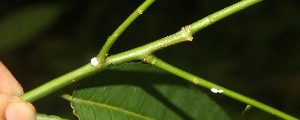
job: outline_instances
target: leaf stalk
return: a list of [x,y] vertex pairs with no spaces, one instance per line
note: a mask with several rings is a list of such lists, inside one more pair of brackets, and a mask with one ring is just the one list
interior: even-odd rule
[[262,110],[276,116],[287,120],[296,120],[298,119],[285,113],[269,106],[258,101],[238,93],[218,85],[208,81],[204,79],[184,71],[171,65],[152,55],[151,55],[144,59],[147,59],[148,63],[162,69],[167,71],[184,79],[195,84],[212,90],[212,89],[223,90],[220,93],[237,100]]

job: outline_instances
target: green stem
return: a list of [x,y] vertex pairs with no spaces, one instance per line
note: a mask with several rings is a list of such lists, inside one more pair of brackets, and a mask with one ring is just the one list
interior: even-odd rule
[[[56,91],[77,81],[81,80],[81,79],[94,74],[98,72],[108,68],[109,66],[113,66],[135,60],[139,60],[144,58],[156,51],[175,44],[186,41],[192,41],[192,34],[209,25],[213,23],[207,21],[216,21],[221,19],[242,9],[260,1],[261,0],[244,0],[211,15],[215,17],[207,17],[192,24],[188,26],[182,28],[179,32],[150,43],[140,47],[124,52],[114,55],[107,57],[106,61],[96,66],[91,65],[90,63],[79,68],[71,72],[54,79],[28,92],[20,97],[26,101],[31,102],[35,101]],[[104,47],[107,51],[110,47]],[[150,2],[153,0],[149,0],[145,2]],[[224,14],[217,14],[222,13]],[[99,57],[98,60],[99,62]]]
[[26,93],[21,96],[22,99],[28,102],[33,102],[50,94],[62,88],[80,80],[86,77],[96,73],[98,71],[104,70],[106,67],[104,66],[100,68],[95,67],[90,64],[87,64],[64,75],[54,79]]
[[209,89],[213,89],[214,88],[218,90],[222,90],[221,94],[223,94],[227,96],[240,101],[267,112],[284,119],[291,120],[296,120],[298,119],[287,114],[269,106],[262,103],[253,99],[240,94],[213,83],[196,76],[184,71],[169,64],[159,59],[152,55],[151,55],[146,58],[146,59],[148,63],[162,69],[167,71],[180,77],[193,83]]
[[66,100],[71,102],[72,100],[72,96],[62,91],[57,92],[57,94],[62,98]]
[[94,66],[90,63],[71,72],[59,77],[52,80],[26,93],[21,96],[22,99],[29,102],[33,102],[56,91],[77,81],[81,80],[86,77],[113,66],[119,65],[130,61],[139,60],[151,54],[156,51],[175,44],[185,41],[189,40],[191,36],[190,36],[189,32],[184,29],[175,34],[171,35],[150,43],[140,47],[114,55],[108,57],[105,63],[101,63],[96,66]]
[[224,18],[244,9],[257,3],[263,1],[261,0],[243,0],[239,2],[227,7],[212,14],[203,18],[204,19],[199,20],[195,22],[190,25],[191,26],[191,30],[192,34],[193,34],[206,27]]
[[146,0],[143,4],[138,7],[125,21],[117,28],[111,36],[109,36],[106,42],[100,51],[97,57],[98,61],[101,63],[103,63],[104,62],[111,47],[117,39],[125,30],[131,23],[147,9],[155,0]]

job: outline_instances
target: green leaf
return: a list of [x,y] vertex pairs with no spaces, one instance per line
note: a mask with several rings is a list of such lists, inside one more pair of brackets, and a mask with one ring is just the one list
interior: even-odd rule
[[[124,120],[129,119],[168,119],[173,120],[190,119],[213,120],[227,120],[229,119],[224,110],[220,108],[217,104],[193,85],[181,79],[168,74],[160,74],[156,71],[162,71],[157,68],[147,65],[139,63],[130,63],[118,66],[109,71],[106,71],[89,79],[84,83],[78,87],[78,89],[74,91],[71,105],[74,110],[74,113],[82,120],[98,120],[103,119],[107,120],[112,119],[120,119]],[[129,72],[125,72],[126,69],[131,71]],[[137,72],[142,71],[144,72]]]
[[62,12],[62,6],[58,4],[41,4],[37,5],[34,5],[25,7],[17,10],[8,14],[0,19],[0,54],[6,51],[12,50],[13,49],[25,43],[30,41],[36,35],[42,32],[55,22]]
[[58,116],[50,115],[49,115],[38,113],[36,117],[36,120],[68,120],[63,118],[62,118]]

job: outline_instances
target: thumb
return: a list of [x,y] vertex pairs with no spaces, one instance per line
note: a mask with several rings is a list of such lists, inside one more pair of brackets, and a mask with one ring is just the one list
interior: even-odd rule
[[8,104],[6,109],[5,116],[6,120],[35,120],[36,116],[36,111],[33,105],[20,99],[19,97],[13,97],[13,98],[9,104]]
[[19,96],[23,94],[24,92],[23,93],[23,88],[21,86],[18,82],[10,72],[3,64],[0,60],[0,94],[4,94],[12,96]]
[[36,115],[36,111],[33,105],[29,103],[24,101],[21,98],[17,97],[23,94],[23,89],[16,79],[13,76],[7,68],[3,65],[1,61],[0,62],[0,120],[35,120]]

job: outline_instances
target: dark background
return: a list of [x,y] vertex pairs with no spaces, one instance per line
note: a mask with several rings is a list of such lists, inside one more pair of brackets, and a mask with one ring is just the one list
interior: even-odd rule
[[[167,62],[182,69],[225,87],[255,99],[297,117],[300,117],[300,32],[300,13],[299,0],[272,0],[264,1],[222,20],[196,33],[192,42],[183,43],[158,51],[155,55]],[[92,57],[96,56],[107,38],[143,1],[108,0],[104,1],[96,0],[74,1],[69,0],[55,1],[39,1],[35,0],[27,1],[7,1],[0,1],[0,21],[17,11],[39,5],[52,5],[57,6],[59,14],[46,26],[37,33],[27,38],[26,41],[0,53],[0,58],[7,66],[24,87],[26,92],[54,78],[81,66],[89,62]],[[114,54],[137,47],[176,32],[182,27],[192,23],[206,16],[238,1],[234,0],[219,0],[215,1],[207,0],[158,0],[122,34],[109,53]],[[253,108],[243,116],[240,116],[246,105],[228,97],[211,93],[209,90],[203,89],[209,95],[221,106],[222,106],[233,119],[278,119],[260,110]],[[67,118],[74,119],[69,103],[55,95],[51,95],[35,102],[38,112],[57,115]],[[0,41],[5,41],[1,36]]]

